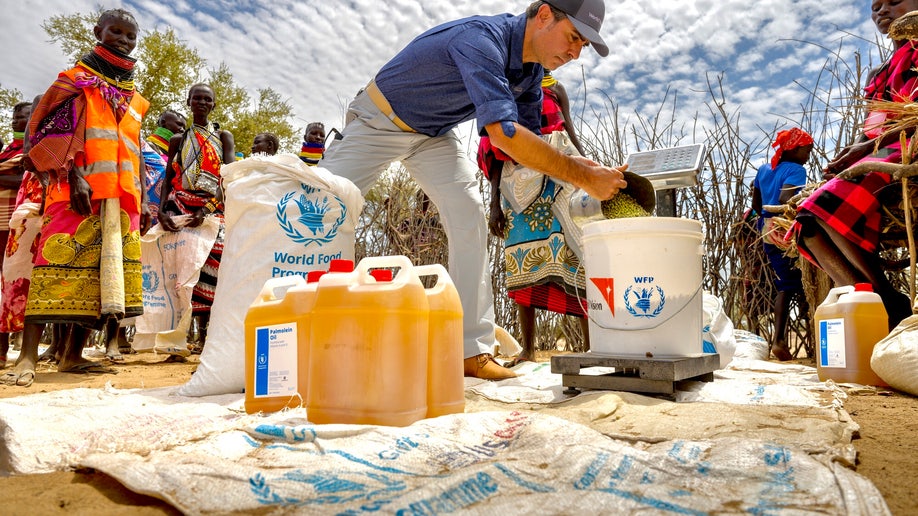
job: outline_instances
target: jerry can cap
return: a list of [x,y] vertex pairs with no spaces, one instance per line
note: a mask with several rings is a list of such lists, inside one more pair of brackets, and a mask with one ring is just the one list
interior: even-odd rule
[[326,274],[326,271],[316,270],[314,271],[309,271],[307,274],[307,283],[313,283],[317,282],[322,275]]
[[392,270],[388,269],[375,269],[368,272],[377,282],[391,282],[393,278]]
[[354,263],[352,260],[342,259],[334,259],[329,262],[329,268],[328,272],[343,272],[348,273],[354,271]]
[[855,292],[875,292],[871,283],[855,283],[854,288]]

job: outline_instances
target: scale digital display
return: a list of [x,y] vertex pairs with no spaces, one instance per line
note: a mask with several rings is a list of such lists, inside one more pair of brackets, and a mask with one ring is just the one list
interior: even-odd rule
[[650,180],[656,190],[693,186],[697,183],[697,174],[701,170],[703,159],[705,155],[705,147],[702,143],[692,145],[637,152],[629,155],[626,162],[629,166],[628,170],[645,177]]

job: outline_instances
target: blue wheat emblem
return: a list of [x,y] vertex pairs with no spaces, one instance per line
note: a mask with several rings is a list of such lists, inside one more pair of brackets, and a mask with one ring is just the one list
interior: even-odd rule
[[[665,295],[663,289],[658,286],[652,287],[640,287],[636,288],[633,285],[628,287],[624,293],[624,301],[626,309],[632,316],[639,317],[653,318],[658,316],[661,312],[665,304]],[[634,303],[630,302],[632,297],[634,298]]]
[[[355,502],[361,503],[362,512],[376,512],[406,491],[406,485],[404,481],[392,479],[385,475],[372,472],[353,473],[353,474],[324,471],[307,471],[295,470],[270,480],[259,472],[249,479],[249,488],[259,502],[264,505],[278,505],[288,507],[327,506],[339,506]],[[281,493],[299,493],[302,497],[286,495]],[[335,509],[327,509],[323,512],[328,512]],[[333,512],[348,513],[339,510]]]
[[[322,245],[333,241],[347,216],[347,208],[343,201],[336,196],[327,194],[313,187],[302,184],[302,190],[287,193],[281,199],[276,208],[276,217],[281,228],[289,238],[295,242],[300,243],[307,247],[313,244]],[[326,223],[325,219],[328,214],[333,214],[336,208],[339,212],[339,216],[333,221]],[[288,216],[288,206],[291,200],[296,207],[289,210],[295,213],[292,219]]]
[[152,292],[157,290],[159,286],[159,276],[154,270],[150,270],[143,273],[142,276],[142,290],[148,292]]

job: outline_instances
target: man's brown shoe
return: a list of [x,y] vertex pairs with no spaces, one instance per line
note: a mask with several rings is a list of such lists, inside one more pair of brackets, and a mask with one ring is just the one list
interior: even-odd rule
[[468,377],[474,377],[489,380],[501,380],[516,377],[516,373],[498,364],[490,353],[484,353],[464,359],[464,375]]

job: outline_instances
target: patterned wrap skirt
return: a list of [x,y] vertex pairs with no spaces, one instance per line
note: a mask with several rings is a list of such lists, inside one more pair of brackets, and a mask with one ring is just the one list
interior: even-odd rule
[[586,313],[584,276],[579,260],[566,244],[562,228],[559,221],[554,217],[551,208],[558,187],[553,181],[547,180],[540,196],[521,213],[514,213],[505,203],[508,231],[505,246],[506,277],[508,296],[520,305],[547,310],[562,314],[585,317]]
[[[99,214],[101,202],[94,200],[92,204],[93,215],[84,217],[69,209],[69,203],[59,202],[46,207],[26,306],[25,323],[75,323],[97,328],[101,326],[101,297],[100,264],[102,244],[102,222]],[[121,234],[124,274],[125,318],[143,314],[139,214],[125,211],[123,201],[121,211]],[[129,202],[130,210],[134,211],[133,202]]]
[[218,217],[220,221],[220,225],[216,240],[201,270],[198,282],[193,288],[191,301],[192,303],[192,312],[195,314],[205,314],[209,313],[213,304],[218,275],[224,244],[225,226],[223,214],[216,213],[210,216]]

